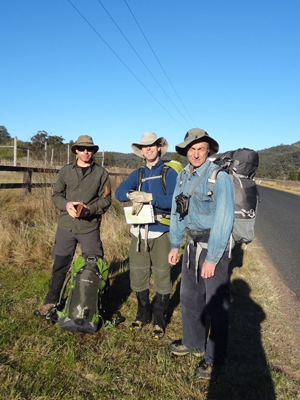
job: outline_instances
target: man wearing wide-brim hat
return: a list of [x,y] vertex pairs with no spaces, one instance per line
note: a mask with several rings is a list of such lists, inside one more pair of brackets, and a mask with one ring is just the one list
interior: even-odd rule
[[[227,173],[223,171],[219,171],[214,188],[214,200],[208,182],[211,172],[218,167],[207,158],[219,151],[219,144],[205,131],[198,128],[193,128],[186,133],[184,141],[176,146],[176,152],[188,158],[189,164],[184,168],[177,181],[172,204],[170,232],[171,248],[169,255],[169,262],[174,266],[178,261],[178,250],[187,232],[182,263],[182,273],[180,297],[182,317],[183,338],[172,343],[169,348],[174,355],[185,355],[191,353],[204,357],[195,370],[195,375],[200,378],[209,379],[224,363],[226,352],[228,331],[229,281],[228,267],[230,260],[229,251],[229,244],[234,218],[234,194],[232,181]],[[209,336],[206,343],[206,333],[209,320],[210,324]]]
[[102,214],[106,212],[111,203],[111,194],[110,183],[108,173],[104,168],[94,162],[93,155],[98,151],[99,147],[94,144],[92,137],[82,134],[72,146],[71,150],[76,156],[76,161],[65,166],[59,171],[58,178],[54,188],[53,199],[54,204],[60,212],[54,246],[53,245],[52,254],[54,260],[52,276],[44,303],[39,310],[40,315],[45,315],[59,299],[59,295],[76,249],[77,243],[80,243],[82,254],[103,257],[103,252],[102,243],[100,237],[100,227]]
[[[132,149],[135,154],[144,159],[144,166],[133,171],[126,180],[122,182],[116,190],[115,195],[120,202],[132,201],[132,213],[138,215],[146,204],[152,205],[156,221],[148,224],[131,225],[130,266],[130,280],[132,290],[136,292],[138,304],[137,316],[132,323],[130,329],[136,332],[142,329],[144,325],[152,321],[153,327],[151,334],[152,338],[159,339],[164,335],[166,324],[166,314],[172,286],[170,274],[170,265],[168,261],[168,254],[170,249],[169,230],[169,219],[173,192],[175,186],[177,174],[174,169],[166,167],[160,157],[164,155],[169,147],[165,138],[156,136],[155,132],[145,132],[139,142],[132,143]],[[150,278],[151,271],[153,275],[156,294],[152,311],[149,298]]]

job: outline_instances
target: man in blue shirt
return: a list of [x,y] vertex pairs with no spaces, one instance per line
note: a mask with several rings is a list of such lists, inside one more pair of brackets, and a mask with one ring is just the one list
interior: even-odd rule
[[[170,230],[171,250],[169,254],[169,263],[174,266],[178,261],[178,251],[186,231],[187,234],[182,263],[182,274],[180,295],[182,318],[183,339],[173,342],[169,347],[174,355],[184,355],[190,353],[200,356],[204,353],[204,358],[197,367],[195,373],[197,377],[209,379],[224,363],[226,352],[228,332],[229,282],[228,266],[230,261],[229,251],[229,244],[234,218],[234,194],[232,181],[226,172],[220,171],[214,187],[214,201],[209,186],[208,179],[213,169],[218,167],[207,158],[219,151],[219,144],[202,129],[195,128],[188,131],[183,142],[176,146],[176,150],[180,155],[187,156],[189,163],[179,175],[174,193],[172,205]],[[207,321],[210,321],[210,331],[206,342]]]
[[[132,290],[136,292],[138,303],[137,315],[130,328],[133,331],[139,331],[146,324],[152,321],[154,327],[151,335],[155,339],[159,339],[164,336],[166,322],[165,317],[172,288],[170,273],[171,266],[168,262],[168,254],[170,250],[169,225],[172,197],[176,182],[177,173],[172,168],[166,169],[165,180],[162,179],[164,163],[160,158],[166,153],[168,146],[166,139],[162,137],[158,138],[154,132],[145,132],[139,143],[133,143],[132,148],[135,154],[143,158],[145,162],[144,166],[133,171],[126,180],[122,182],[116,190],[115,198],[121,202],[133,201],[133,214],[138,215],[144,204],[152,204],[155,216],[155,222],[144,225],[131,225],[130,263],[130,281]],[[156,293],[152,311],[149,298],[150,276],[152,271]]]

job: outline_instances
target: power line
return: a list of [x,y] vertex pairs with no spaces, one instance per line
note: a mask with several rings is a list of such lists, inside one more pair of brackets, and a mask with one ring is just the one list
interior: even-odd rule
[[143,31],[141,27],[131,9],[126,0],[124,0],[125,3],[132,16],[141,32],[148,45],[156,59],[161,68],[174,91],[182,105],[189,116],[194,125],[196,126],[195,122],[194,122],[192,117],[185,106],[182,100],[171,81],[168,76],[166,72],[158,58],[151,45]]
[[103,42],[119,60],[126,68],[135,78],[151,96],[164,110],[182,129],[185,129],[177,120],[161,103],[151,92],[130,68],[121,58],[105,40],[99,33],[84,16],[76,7],[72,2],[71,0],[67,0],[77,12],[89,26],[94,32]]
[[101,0],[98,0],[99,4],[101,4],[101,5],[105,11],[127,42],[132,49],[143,64],[150,74],[170,101],[186,122],[188,125],[189,123],[189,122],[181,112],[173,101],[161,85],[149,68],[140,56],[129,40],[121,29],[117,23],[103,4]]

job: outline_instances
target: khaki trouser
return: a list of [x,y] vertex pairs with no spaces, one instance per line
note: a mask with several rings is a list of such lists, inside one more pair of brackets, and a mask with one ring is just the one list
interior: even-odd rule
[[132,291],[139,292],[149,289],[151,272],[152,272],[154,280],[154,284],[156,292],[163,295],[170,294],[172,287],[171,276],[170,278],[171,267],[168,261],[168,256],[170,249],[170,244],[169,233],[167,232],[154,239],[148,239],[148,251],[145,251],[144,246],[144,240],[141,240],[140,252],[136,252],[137,238],[133,234],[130,247],[130,280]]

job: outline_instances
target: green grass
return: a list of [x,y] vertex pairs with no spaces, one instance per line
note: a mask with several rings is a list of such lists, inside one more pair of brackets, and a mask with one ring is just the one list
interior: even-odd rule
[[292,327],[287,325],[280,304],[280,293],[269,278],[269,272],[260,255],[260,245],[254,241],[246,250],[236,248],[233,253],[231,283],[230,327],[227,362],[222,374],[208,382],[194,378],[194,370],[199,360],[193,356],[176,357],[169,352],[168,346],[172,341],[181,337],[181,317],[179,299],[180,267],[173,267],[174,284],[170,304],[170,321],[164,338],[157,342],[150,338],[151,326],[147,326],[139,333],[130,333],[129,326],[136,313],[137,301],[130,289],[128,265],[128,230],[123,221],[122,210],[115,202],[103,220],[102,237],[106,254],[111,267],[107,311],[108,316],[119,308],[127,320],[116,328],[102,329],[94,335],[74,334],[61,330],[57,324],[51,325],[41,318],[34,316],[33,312],[41,304],[46,293],[51,274],[52,262],[50,253],[56,224],[56,215],[49,202],[47,218],[42,208],[34,205],[46,204],[46,197],[42,198],[41,203],[29,195],[24,202],[21,197],[11,196],[7,193],[0,202],[2,230],[1,236],[0,305],[0,398],[8,400],[83,400],[96,399],[205,400],[245,400],[300,399],[299,360],[294,353],[295,339]]
[[[7,265],[0,272],[1,287],[1,312],[0,316],[1,346],[0,365],[2,399],[73,399],[234,399],[275,399],[275,392],[278,399],[299,399],[300,391],[300,383],[280,370],[281,361],[272,345],[276,340],[276,332],[272,338],[267,333],[272,330],[277,330],[279,336],[285,328],[279,314],[274,323],[274,316],[268,321],[267,309],[276,309],[276,295],[267,298],[266,304],[259,304],[259,299],[270,283],[265,278],[261,280],[257,279],[264,272],[252,257],[256,250],[248,251],[243,260],[242,268],[235,267],[233,271],[231,293],[231,318],[227,365],[222,375],[209,382],[203,382],[194,377],[194,369],[199,359],[192,356],[175,357],[168,350],[168,343],[181,336],[180,311],[179,304],[175,309],[164,340],[156,342],[150,338],[151,326],[147,326],[138,334],[132,334],[127,327],[135,313],[136,305],[135,297],[129,290],[127,264],[118,271],[113,274],[115,281],[119,275],[123,276],[123,291],[111,292],[109,297],[113,304],[119,304],[118,292],[123,296],[121,311],[127,320],[117,328],[103,329],[94,335],[73,334],[60,330],[57,324],[51,326],[43,319],[34,316],[32,312],[41,302],[46,291],[50,272],[48,268],[40,266],[33,267],[25,271]],[[235,259],[238,265],[241,254],[236,252]],[[173,296],[178,297],[176,291]]]

